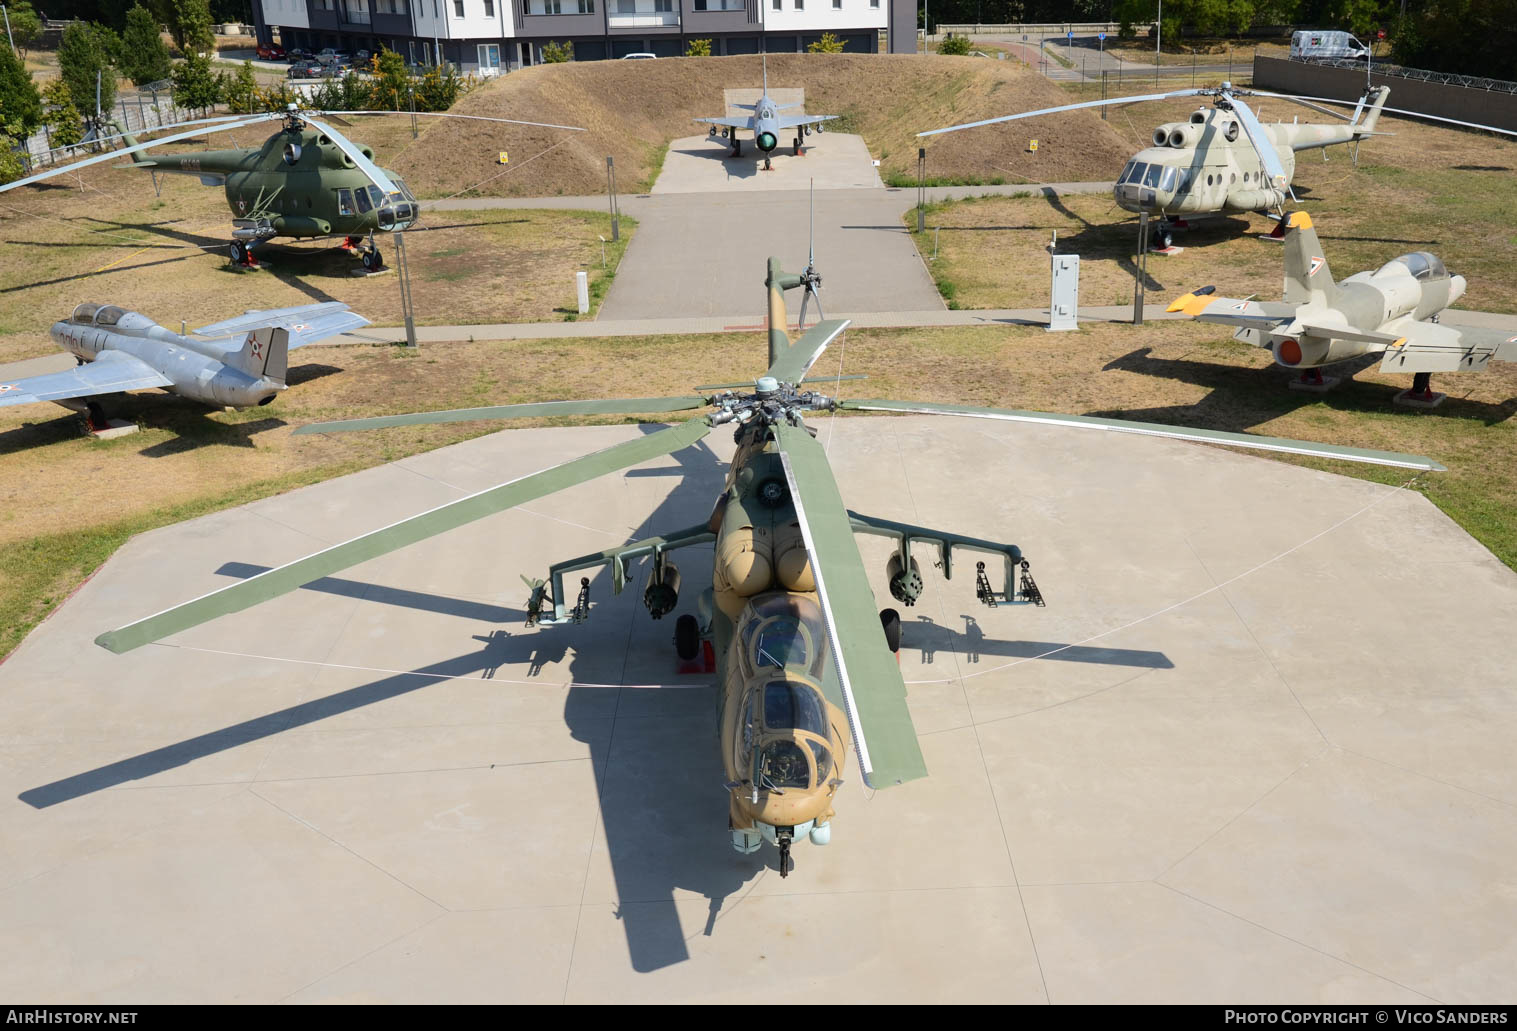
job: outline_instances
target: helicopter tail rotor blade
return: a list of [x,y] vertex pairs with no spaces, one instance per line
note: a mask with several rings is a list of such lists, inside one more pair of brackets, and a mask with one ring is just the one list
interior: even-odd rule
[[808,553],[839,683],[823,683],[832,699],[845,712],[864,781],[872,788],[888,787],[925,776],[927,771],[908,708],[904,681],[884,635],[870,583],[853,536],[851,523],[822,446],[803,427],[777,421],[774,428],[789,489]]
[[1276,452],[1297,454],[1426,471],[1446,471],[1446,467],[1431,458],[1391,452],[1337,446],[1289,439],[1106,418],[1031,411],[1007,410],[936,403],[886,400],[843,400],[837,405],[843,409],[950,415],[1155,436]]
[[352,566],[491,515],[587,481],[682,449],[707,436],[711,427],[705,418],[697,418],[477,493],[449,503],[234,584],[97,637],[95,643],[120,654],[224,615],[245,609]]
[[602,414],[657,414],[691,410],[706,406],[709,400],[704,397],[649,398],[559,401],[428,412],[310,424],[296,428],[293,435],[345,432],[411,425],[449,423],[483,420]]

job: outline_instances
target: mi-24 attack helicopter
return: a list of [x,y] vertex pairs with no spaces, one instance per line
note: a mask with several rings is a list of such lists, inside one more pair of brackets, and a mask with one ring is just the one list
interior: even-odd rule
[[[1118,97],[1020,113],[919,133],[921,138],[1061,112],[1195,96],[1211,98],[1214,106],[1195,110],[1186,122],[1164,123],[1153,129],[1152,146],[1138,152],[1125,164],[1113,188],[1115,202],[1125,210],[1161,218],[1156,237],[1159,247],[1170,247],[1175,229],[1185,227],[1185,218],[1228,213],[1259,212],[1283,216],[1286,200],[1295,198],[1291,190],[1297,152],[1348,143],[1356,145],[1374,134],[1380,114],[1387,112],[1517,136],[1516,132],[1385,107],[1389,86],[1372,87],[1356,104],[1326,98],[1302,97],[1236,88],[1226,81],[1218,88],[1187,89],[1149,95]],[[1243,98],[1266,97],[1302,105],[1339,120],[1328,124],[1301,122],[1262,124]],[[1318,105],[1324,103],[1355,107],[1352,116],[1344,116]]]
[[1427,470],[1444,468],[1428,458],[1240,434],[1080,416],[889,400],[837,400],[815,389],[833,378],[808,375],[820,355],[848,326],[847,320],[821,321],[791,343],[782,291],[807,287],[802,275],[784,273],[774,257],[768,265],[769,366],[755,381],[701,388],[694,396],[551,402],[364,419],[303,426],[296,433],[325,433],[405,425],[557,415],[708,411],[684,422],[459,499],[103,634],[95,641],[112,652],[125,652],[210,620],[240,611],[346,568],[521,504],[692,446],[719,427],[732,429],[737,449],[709,520],[551,566],[545,579],[529,579],[528,625],[581,622],[590,616],[589,578],[582,577],[571,601],[564,575],[610,565],[614,591],[624,588],[632,562],[649,560],[642,600],[653,618],[669,615],[679,604],[682,580],[668,553],[689,546],[714,546],[713,581],[675,624],[675,649],[688,659],[712,645],[719,690],[719,740],[732,846],[745,855],[774,843],[782,876],[792,869],[791,845],[803,839],[828,844],[851,743],[864,783],[879,790],[926,776],[897,657],[899,622],[891,609],[880,612],[854,534],[891,537],[896,547],[883,572],[891,595],[903,605],[914,604],[925,588],[915,551],[926,548],[949,580],[960,550],[1001,558],[1005,577],[999,590],[978,561],[975,594],[984,605],[1043,604],[1020,547],[853,512],[847,507],[809,420],[843,410],[939,414],[1141,434]]
[[[371,147],[351,141],[338,130],[313,116],[396,114],[383,111],[305,111],[292,104],[285,111],[248,116],[222,116],[159,127],[201,126],[143,144],[123,133],[123,148],[2,185],[2,192],[125,155],[133,157],[128,168],[198,177],[202,185],[223,186],[228,204],[235,215],[228,251],[233,263],[246,267],[258,267],[251,248],[274,237],[312,238],[342,235],[344,248],[359,254],[364,269],[374,271],[384,267],[384,259],[374,239],[376,232],[400,232],[415,223],[423,207],[400,177],[375,165]],[[150,148],[199,136],[281,120],[281,129],[257,147],[174,154],[142,154]],[[423,115],[580,131],[573,127],[481,116],[416,112]]]

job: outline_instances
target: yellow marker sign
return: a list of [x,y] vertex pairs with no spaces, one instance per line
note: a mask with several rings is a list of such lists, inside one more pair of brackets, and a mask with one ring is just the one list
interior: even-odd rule
[[503,165],[508,163],[508,151],[500,151],[498,158],[498,163]]
[[1036,152],[1038,149],[1038,140],[1034,139],[1029,141],[1028,152]]

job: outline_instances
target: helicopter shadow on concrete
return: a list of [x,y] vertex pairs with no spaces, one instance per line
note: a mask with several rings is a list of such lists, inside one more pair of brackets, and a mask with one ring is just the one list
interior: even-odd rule
[[[39,810],[168,771],[215,754],[433,686],[448,677],[487,678],[502,667],[526,665],[532,676],[565,664],[577,683],[568,690],[563,714],[571,735],[589,746],[619,910],[634,970],[653,971],[688,959],[687,934],[675,906],[676,890],[708,899],[707,934],[713,934],[723,903],[765,869],[766,853],[741,857],[731,849],[725,827],[726,803],[716,735],[714,686],[689,677],[670,690],[586,685],[605,678],[606,663],[595,647],[593,611],[590,624],[470,634],[470,647],[458,656],[379,679],[119,760],[20,793],[20,800]],[[674,454],[683,475],[646,521],[629,534],[630,539],[686,526],[706,518],[727,466],[701,444]],[[622,677],[669,681],[675,665],[672,643],[673,616],[655,625],[637,602],[637,581],[618,598],[612,596],[609,571],[592,574],[591,597],[610,611],[624,604],[633,614],[632,641]],[[521,619],[521,612],[332,577],[312,583],[307,589],[497,622]],[[710,582],[710,551],[694,548],[678,557],[688,585]],[[668,664],[649,669],[651,650],[637,655],[639,635],[654,641]],[[249,574],[261,567],[232,562],[219,568],[229,575]],[[679,611],[691,611],[697,591],[692,586]],[[608,710],[606,690],[618,691]],[[545,556],[549,562],[575,556]]]
[[[1393,411],[1392,399],[1404,385],[1363,382],[1352,379],[1356,373],[1377,367],[1382,356],[1371,354],[1326,367],[1324,374],[1343,377],[1343,382],[1325,393],[1290,390],[1288,384],[1295,374],[1277,365],[1261,367],[1228,364],[1223,355],[1214,360],[1152,358],[1151,349],[1143,346],[1104,365],[1103,371],[1119,370],[1207,387],[1211,392],[1195,404],[1136,409],[1091,411],[1092,416],[1143,420],[1243,432],[1302,407],[1320,404],[1336,410],[1378,415]],[[1449,395],[1439,408],[1425,412],[1405,412],[1407,418],[1436,418],[1477,419],[1489,426],[1507,421],[1517,412],[1517,397],[1495,404],[1456,397],[1460,374],[1449,373],[1433,381]]]
[[978,664],[982,656],[1082,663],[1150,669],[1173,669],[1175,664],[1163,653],[1158,651],[1084,646],[1021,640],[999,640],[987,638],[976,617],[961,613],[965,628],[962,632],[921,615],[903,620],[901,627],[901,649],[918,651],[921,663],[934,665],[939,651],[948,650],[968,665]]

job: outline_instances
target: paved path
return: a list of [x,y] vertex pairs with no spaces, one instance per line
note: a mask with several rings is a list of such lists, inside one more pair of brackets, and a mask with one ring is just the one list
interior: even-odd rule
[[[690,451],[488,519],[123,657],[89,644],[95,634],[242,576],[510,478],[637,435],[635,426],[507,431],[143,535],[131,540],[0,668],[0,996],[44,1002],[752,1002],[751,971],[789,987],[788,1002],[1500,1002],[1517,990],[1511,857],[1517,850],[1517,641],[1496,614],[1517,611],[1517,578],[1416,492],[1157,438],[943,419],[848,419],[817,422],[847,503],[862,511],[1020,543],[1050,603],[1043,609],[976,607],[967,569],[948,585],[926,565],[927,592],[906,621],[901,661],[930,777],[890,791],[863,792],[850,754],[831,846],[800,845],[791,877],[778,878],[772,849],[744,858],[730,851],[712,728],[713,689],[675,674],[668,629],[596,574],[586,625],[524,630],[518,573],[707,515],[733,444],[727,432]],[[860,539],[873,588],[884,599],[885,542]],[[710,578],[709,551],[680,554],[687,591]]]
[[780,147],[770,155],[771,170],[763,171],[764,158],[746,131],[740,131],[741,156],[732,158],[730,142],[705,134],[673,140],[652,193],[656,196],[666,194],[747,194],[755,191],[806,190],[813,184],[818,191],[842,189],[881,189],[883,185],[866,144],[859,135],[827,132],[806,137],[801,156],[794,155],[791,136],[781,132]]

